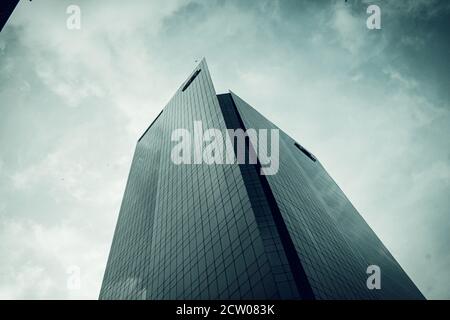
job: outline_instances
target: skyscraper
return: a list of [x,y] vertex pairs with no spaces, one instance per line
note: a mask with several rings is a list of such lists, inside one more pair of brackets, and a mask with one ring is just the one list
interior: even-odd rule
[[[173,131],[182,128],[190,132],[195,131],[195,121],[201,121],[203,129],[214,128],[224,131],[228,129],[279,129],[233,93],[216,95],[206,63],[203,59],[197,67],[145,132],[138,140],[100,293],[100,299],[382,299],[424,299],[420,292],[324,169],[317,158],[299,143],[280,130],[278,171],[271,175],[261,174],[262,163],[258,157],[256,163],[212,164],[175,164],[171,159]],[[379,267],[381,288],[369,289],[367,268],[373,265]],[[246,156],[259,147],[247,141]]]

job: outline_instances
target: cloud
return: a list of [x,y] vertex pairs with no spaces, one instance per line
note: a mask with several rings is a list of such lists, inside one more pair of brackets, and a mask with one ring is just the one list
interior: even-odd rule
[[365,40],[366,35],[365,31],[365,27],[361,22],[361,15],[355,15],[342,3],[340,2],[336,4],[335,12],[331,21],[331,26],[336,32],[338,36],[338,39],[341,45],[352,54],[357,54],[359,50],[363,47]]
[[[307,1],[134,1],[126,6],[120,1],[97,2],[79,1],[82,12],[82,30],[69,32],[65,27],[67,1],[20,2],[13,17],[0,35],[0,98],[1,102],[0,133],[0,155],[0,261],[8,261],[0,266],[0,296],[6,298],[97,298],[136,139],[160,111],[200,57],[206,56],[218,92],[233,90],[296,139],[313,151],[417,284],[428,297],[448,297],[448,286],[445,281],[450,262],[445,245],[449,243],[448,224],[449,112],[447,82],[449,77],[439,52],[446,52],[444,37],[431,24],[419,24],[420,28],[408,28],[419,20],[441,21],[448,17],[447,5],[433,1],[381,2],[383,30],[375,33],[367,30],[365,4],[356,2],[329,4]],[[67,268],[72,265],[80,266],[83,279],[80,291],[67,290]]]
[[[450,5],[446,2],[435,0],[406,0],[404,1],[398,1],[385,3],[381,2],[380,4],[382,7],[387,9],[387,13],[400,15],[407,16],[420,19],[430,19],[442,13],[442,10],[450,10]],[[367,3],[370,1],[366,0],[364,1]]]
[[[44,299],[69,298],[73,299],[91,297],[98,291],[98,279],[102,277],[103,270],[102,265],[107,256],[103,248],[89,238],[82,237],[80,230],[77,226],[65,224],[53,226],[47,226],[28,220],[18,221],[2,218],[0,225],[0,234],[2,261],[9,262],[2,265],[0,276],[0,299]],[[72,265],[80,266],[81,286],[80,290],[71,290],[67,285],[70,276],[67,272]]]

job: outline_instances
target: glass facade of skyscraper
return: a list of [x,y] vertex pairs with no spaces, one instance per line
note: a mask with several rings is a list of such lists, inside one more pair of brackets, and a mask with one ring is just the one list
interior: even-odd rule
[[[420,292],[313,155],[298,143],[280,130],[279,171],[273,175],[260,175],[261,164],[206,164],[176,165],[171,160],[171,153],[174,143],[170,137],[174,130],[182,128],[192,132],[195,121],[201,121],[204,129],[215,128],[224,132],[228,129],[279,129],[233,93],[217,95],[204,59],[189,77],[138,141],[135,152],[112,244],[99,299],[397,299],[423,299]],[[366,285],[367,275],[366,270],[369,265],[378,265],[381,270],[381,290],[369,290]],[[253,146],[248,142],[247,156]]]

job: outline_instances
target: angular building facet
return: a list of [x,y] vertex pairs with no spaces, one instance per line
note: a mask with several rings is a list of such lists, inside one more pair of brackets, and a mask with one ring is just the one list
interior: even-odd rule
[[[195,121],[201,121],[204,130],[214,128],[225,132],[229,129],[278,129],[277,127],[233,93],[216,95],[206,63],[202,61],[138,141],[117,223],[100,293],[101,299],[424,299],[421,293],[325,170],[315,156],[279,129],[279,169],[275,175],[261,175],[261,162],[241,164],[176,164],[171,161],[171,151],[174,145],[171,135],[174,130],[182,128],[193,133]],[[367,285],[367,268],[372,265],[379,266],[381,289],[369,289]],[[252,152],[253,144],[247,141],[246,154]]]

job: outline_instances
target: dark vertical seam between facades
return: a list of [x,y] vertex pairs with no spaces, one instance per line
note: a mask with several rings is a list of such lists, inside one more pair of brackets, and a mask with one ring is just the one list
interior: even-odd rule
[[[302,299],[307,300],[315,300],[314,294],[304,269],[294,245],[275,198],[265,175],[260,174],[261,172],[261,165],[258,158],[255,165],[253,165],[256,170],[259,181],[265,195],[280,238],[297,288],[297,290]],[[246,127],[238,110],[231,94],[227,94],[230,99],[232,108],[239,123],[239,128],[229,128],[232,129],[241,129],[246,131]],[[224,115],[222,108],[221,111],[228,129],[229,127],[229,121]],[[246,175],[242,174],[243,179],[246,180]],[[247,189],[247,185],[245,182],[244,184]],[[240,164],[239,166],[242,171],[241,164]]]

